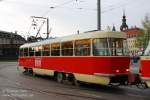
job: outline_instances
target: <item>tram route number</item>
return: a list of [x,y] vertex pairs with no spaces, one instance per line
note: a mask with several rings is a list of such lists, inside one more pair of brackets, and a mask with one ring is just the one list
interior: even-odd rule
[[35,58],[35,67],[41,67],[41,58]]

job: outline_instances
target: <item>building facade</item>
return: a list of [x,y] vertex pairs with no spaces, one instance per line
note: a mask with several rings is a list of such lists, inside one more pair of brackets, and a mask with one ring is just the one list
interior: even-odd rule
[[140,48],[136,46],[137,38],[138,34],[140,34],[140,28],[135,27],[137,26],[129,28],[128,27],[128,26],[126,22],[126,17],[124,12],[122,20],[122,25],[120,27],[120,31],[122,31],[126,33],[127,33],[127,41],[129,53],[130,56],[136,56],[140,55],[141,48]]
[[16,59],[18,56],[19,50],[18,50],[20,46],[21,45],[25,43],[26,41],[24,38],[19,35],[15,33],[10,32],[0,31],[0,60],[7,59]]
[[127,33],[127,42],[130,56],[131,55],[132,56],[136,56],[140,55],[141,48],[140,48],[136,46],[137,41],[137,37],[139,33],[140,35],[140,28],[134,27],[131,28],[127,30],[124,30],[125,33]]

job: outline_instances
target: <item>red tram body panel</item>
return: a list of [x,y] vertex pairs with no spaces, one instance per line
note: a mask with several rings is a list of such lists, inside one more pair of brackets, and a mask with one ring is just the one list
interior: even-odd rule
[[145,77],[150,78],[150,66],[149,68],[150,64],[150,60],[142,60],[141,62],[141,66],[140,70],[141,76],[147,78]]
[[150,56],[141,56],[140,65],[140,72],[141,78],[145,83],[146,81],[147,86],[150,87]]
[[[19,61],[19,66],[21,66],[29,68],[39,68],[43,69],[54,70],[64,72],[62,71],[69,73],[77,73],[88,74],[92,74],[92,75],[96,73],[111,75],[112,74],[128,74],[129,64],[130,60],[129,57],[40,57],[36,58],[32,57],[33,58],[24,57],[26,58],[20,58]],[[36,62],[37,59],[41,64],[37,65],[35,64]]]
[[150,41],[149,44],[148,44],[146,49],[145,49],[144,53],[140,58],[140,69],[139,73],[140,71],[140,76],[142,77],[140,77],[142,81],[142,82],[146,83],[146,86],[149,87],[150,87]]

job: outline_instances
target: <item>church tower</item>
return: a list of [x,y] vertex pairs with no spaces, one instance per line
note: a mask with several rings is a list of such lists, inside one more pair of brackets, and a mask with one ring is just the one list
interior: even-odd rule
[[127,26],[126,21],[125,10],[123,14],[122,25],[120,27],[120,31],[123,31],[128,29],[128,24]]

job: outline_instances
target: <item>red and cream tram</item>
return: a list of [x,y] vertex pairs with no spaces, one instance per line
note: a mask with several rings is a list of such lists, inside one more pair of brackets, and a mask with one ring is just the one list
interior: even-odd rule
[[146,49],[143,56],[140,57],[140,74],[142,81],[146,83],[147,87],[150,87],[150,42]]
[[67,80],[75,82],[79,81],[98,84],[107,85],[115,83],[124,84],[128,81],[128,77],[130,58],[127,54],[126,35],[125,33],[121,32],[110,32],[96,31],[92,31],[94,32],[89,32],[62,37],[53,39],[49,39],[38,42],[25,44],[20,47],[19,66],[18,68],[22,71],[25,72],[33,74],[47,75],[55,77],[58,82],[62,82],[63,80]]

